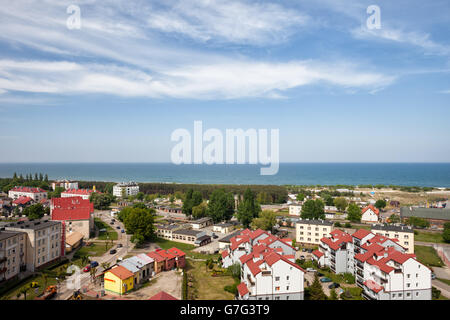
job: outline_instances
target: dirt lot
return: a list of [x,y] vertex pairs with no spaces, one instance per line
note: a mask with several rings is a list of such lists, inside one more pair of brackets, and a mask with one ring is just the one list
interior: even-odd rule
[[127,298],[135,300],[146,300],[161,291],[164,291],[169,294],[176,298],[181,300],[182,296],[182,292],[181,288],[182,282],[182,277],[181,273],[174,270],[159,273],[152,279],[149,285],[127,295]]

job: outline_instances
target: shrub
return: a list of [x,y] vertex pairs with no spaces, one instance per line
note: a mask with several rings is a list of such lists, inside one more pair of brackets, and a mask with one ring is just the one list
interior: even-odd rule
[[235,295],[237,295],[238,290],[237,289],[237,284],[235,283],[232,285],[228,285],[224,287],[224,290],[231,293]]

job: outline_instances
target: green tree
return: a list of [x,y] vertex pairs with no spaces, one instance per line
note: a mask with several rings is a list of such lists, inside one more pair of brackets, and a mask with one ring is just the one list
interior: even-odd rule
[[304,201],[305,197],[305,194],[301,193],[298,193],[296,197],[297,201]]
[[202,202],[202,203],[192,208],[192,215],[194,219],[198,219],[207,216],[207,210],[208,206],[207,205],[205,202]]
[[211,195],[209,200],[207,212],[208,216],[212,218],[215,223],[222,221],[226,221],[230,220],[234,213],[234,198],[232,194],[227,192],[223,189],[215,189]]
[[378,209],[383,209],[385,208],[387,204],[385,200],[377,200],[375,204],[375,207]]
[[330,295],[329,299],[332,300],[338,300],[338,297],[336,291],[333,289],[331,289]]
[[357,204],[353,203],[352,203],[348,206],[347,213],[347,219],[353,222],[360,222],[362,214],[361,213],[361,209]]
[[392,224],[399,223],[400,221],[400,217],[398,215],[394,214],[392,214],[389,218],[389,222]]
[[260,213],[260,214],[258,218],[254,218],[251,224],[252,228],[255,229],[259,229],[271,231],[273,227],[276,223],[276,215],[273,211],[265,210]]
[[334,199],[334,204],[338,210],[342,212],[343,210],[344,212],[348,205],[348,204],[347,200],[345,198],[339,197]]
[[333,197],[330,195],[326,195],[324,198],[325,203],[327,206],[331,206],[335,205]]
[[90,196],[90,201],[94,204],[94,208],[100,210],[107,210],[112,202],[115,201],[115,197],[111,194],[107,193],[103,193],[93,192]]
[[187,215],[192,215],[192,208],[199,205],[203,202],[203,200],[201,192],[197,191],[194,192],[193,189],[189,189],[186,194],[183,204],[182,208],[183,212]]
[[302,211],[301,215],[302,219],[325,219],[324,204],[320,199],[316,199],[318,200],[308,200],[304,203],[302,207]]
[[30,219],[39,219],[43,217],[45,213],[45,210],[42,204],[38,203],[27,207],[23,210],[23,214],[29,218]]
[[143,192],[138,192],[136,196],[136,200],[137,199],[141,201],[144,200],[144,196],[145,196]]
[[309,288],[309,299],[312,300],[327,300],[327,297],[323,290],[322,286],[316,273],[315,276],[315,277],[313,282]]
[[256,200],[254,194],[248,187],[244,193],[243,201],[239,204],[237,212],[237,217],[238,221],[242,223],[246,229],[249,227],[253,219],[258,217],[261,211],[261,207]]
[[119,215],[119,219],[122,219],[128,234],[133,234],[132,241],[136,243],[142,244],[143,240],[151,240],[155,239],[155,234],[153,209],[149,209],[135,208],[127,207],[122,210]]
[[448,222],[444,224],[443,239],[446,243],[450,243],[450,222]]

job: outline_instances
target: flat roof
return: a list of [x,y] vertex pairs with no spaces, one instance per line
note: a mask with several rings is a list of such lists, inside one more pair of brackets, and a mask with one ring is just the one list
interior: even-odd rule
[[182,229],[172,232],[175,234],[180,234],[192,236],[197,236],[197,234],[204,232],[202,231],[195,230],[189,229]]
[[402,218],[405,217],[416,217],[429,219],[442,220],[450,220],[450,208],[434,208],[402,207],[400,210],[400,215]]
[[4,230],[3,231],[1,227],[0,230],[0,241],[16,236],[20,234],[22,234],[25,232],[12,231]]
[[300,219],[295,223],[300,224],[318,225],[323,225],[332,226],[333,224],[333,222],[327,220],[323,220],[305,219]]
[[401,226],[396,225],[382,224],[374,224],[371,229],[374,230],[392,231],[401,232],[413,233],[414,231],[412,227],[408,226],[401,225]]
[[2,226],[6,228],[26,229],[30,229],[35,230],[47,228],[51,226],[61,224],[59,221],[45,220],[41,221],[37,220],[31,220],[27,221],[20,221],[8,223]]
[[189,223],[201,223],[206,222],[212,220],[210,217],[203,217],[205,218],[201,218],[197,220],[192,221]]
[[231,223],[218,223],[220,224],[216,224],[213,226],[222,227],[226,227],[233,226],[233,224]]
[[232,233],[220,239],[219,238],[219,242],[221,242],[230,243],[230,239],[239,234],[243,231],[241,230],[237,230]]
[[155,226],[159,229],[171,230],[181,227],[180,225],[175,225],[171,224],[173,225],[157,225]]

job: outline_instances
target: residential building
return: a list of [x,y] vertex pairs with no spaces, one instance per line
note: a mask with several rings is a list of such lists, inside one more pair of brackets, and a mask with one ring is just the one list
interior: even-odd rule
[[313,258],[322,266],[328,266],[336,273],[350,273],[355,276],[356,284],[363,289],[363,296],[368,299],[383,300],[431,300],[431,270],[417,260],[415,254],[407,253],[405,248],[401,246],[397,238],[389,238],[380,234],[375,234],[363,228],[350,235],[340,230],[334,230],[330,233],[330,237],[321,239],[319,249],[313,252]]
[[136,196],[139,192],[139,188],[138,184],[134,182],[130,182],[126,183],[123,182],[113,186],[113,195],[119,198],[131,196]]
[[10,231],[6,231],[5,228],[0,228],[0,283],[8,280],[18,275],[20,272],[25,270],[26,266],[26,248],[27,250],[26,242],[27,234],[24,232]]
[[89,200],[91,194],[97,191],[89,189],[69,189],[61,193],[61,197],[63,198],[70,197],[82,197],[82,199],[87,200]]
[[134,274],[126,268],[122,266],[118,265],[113,267],[104,273],[104,287],[105,291],[109,291],[121,295],[133,289],[134,287]]
[[388,238],[396,239],[401,246],[406,249],[406,253],[414,253],[414,231],[412,227],[403,225],[379,224],[374,224],[371,229],[372,233],[384,236]]
[[440,208],[433,208],[411,207],[402,207],[400,210],[400,216],[403,223],[410,217],[415,217],[425,219],[430,223],[430,227],[434,229],[443,229],[443,225],[447,222],[450,222],[450,207]]
[[220,239],[219,240],[219,249],[222,250],[226,249],[230,246],[231,242],[231,239],[240,234],[243,230],[237,230],[232,233]]
[[94,230],[94,206],[90,201],[78,196],[79,197],[52,198],[51,200],[50,211],[51,219],[55,221],[60,221],[63,225],[66,233],[65,236],[68,237],[73,232],[77,232],[83,235],[84,239],[88,239]]
[[318,245],[323,237],[328,237],[332,229],[333,222],[325,220],[317,220],[303,219],[299,219],[296,224],[296,242],[298,243],[314,245]]
[[5,230],[12,231],[25,232],[27,235],[26,241],[25,258],[26,270],[34,272],[34,271],[59,259],[60,257],[65,255],[65,244],[63,241],[62,232],[62,224],[58,221],[40,220],[31,220],[27,221],[21,221],[9,223],[4,225]]
[[291,204],[289,207],[289,215],[296,216],[300,216],[301,214],[302,209],[302,205],[300,204]]
[[226,234],[232,231],[233,227],[233,224],[231,223],[221,223],[213,226],[213,230],[214,232],[218,232],[224,234]]
[[14,200],[15,200],[21,197],[27,197],[32,199],[36,203],[43,199],[47,199],[47,191],[41,188],[27,187],[17,186],[8,191],[8,197]]
[[159,225],[155,225],[156,231],[157,236],[161,238],[169,240],[173,240],[173,232],[179,230],[183,228],[183,226],[178,224],[168,224],[162,225],[164,224],[157,224]]
[[136,287],[148,280],[152,276],[153,272],[154,259],[146,255],[141,256],[135,256],[125,259],[117,264],[124,267],[128,270],[133,273],[133,287]]
[[167,293],[163,291],[160,291],[160,292],[156,294],[150,298],[148,299],[151,300],[178,300],[178,299]]
[[370,204],[362,210],[361,222],[364,223],[377,223],[379,220],[379,210],[376,208],[371,204]]
[[193,229],[200,229],[204,228],[213,224],[213,220],[209,217],[204,217],[197,220],[191,221],[190,223]]
[[172,232],[173,236],[172,240],[178,242],[186,243],[189,244],[197,246],[202,246],[207,244],[211,242],[211,236],[207,235],[204,231],[188,229],[179,229],[177,230]]
[[72,189],[78,189],[78,182],[66,180],[59,180],[52,182],[51,186],[54,191],[56,188],[57,187],[61,187],[65,189],[65,190]]
[[295,263],[295,249],[292,247],[289,239],[281,239],[267,232],[260,229],[253,231],[246,229],[230,240],[231,244],[228,249],[222,251],[222,263],[224,268],[237,263],[241,265],[241,282],[238,286],[238,294],[236,298],[240,300],[302,300],[304,297],[304,270]]

